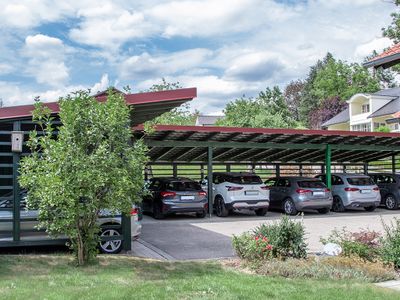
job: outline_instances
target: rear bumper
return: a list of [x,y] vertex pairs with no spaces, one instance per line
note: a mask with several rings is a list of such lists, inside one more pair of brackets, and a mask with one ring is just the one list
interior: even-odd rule
[[162,206],[162,209],[163,213],[169,213],[190,212],[198,212],[200,213],[208,210],[208,205],[207,201],[200,201],[202,202],[192,203],[184,202],[180,203],[174,202],[164,202]]
[[344,207],[349,208],[365,207],[378,206],[380,205],[380,201],[354,201]]
[[238,209],[236,210],[244,209],[248,209],[253,210],[261,208],[269,208],[269,200],[238,200],[229,203],[225,203],[226,208],[231,210],[232,209]]
[[332,206],[332,200],[310,200],[308,201],[300,201],[295,203],[296,207],[297,210],[310,209],[316,209],[329,208],[329,210]]

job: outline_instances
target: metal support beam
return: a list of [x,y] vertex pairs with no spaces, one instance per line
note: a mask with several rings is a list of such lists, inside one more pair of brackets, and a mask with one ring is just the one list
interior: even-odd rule
[[[20,160],[20,153],[12,152],[13,162],[13,241],[20,241],[20,200],[21,202],[20,195],[20,188],[18,180],[18,171]],[[14,121],[13,126],[13,131],[21,131],[21,125],[20,121]]]
[[276,177],[280,177],[280,164],[276,164],[275,167]]
[[396,156],[394,155],[392,155],[391,158],[392,174],[395,174],[396,172]]
[[330,190],[332,182],[331,181],[331,145],[329,144],[327,144],[325,150],[325,165],[326,183],[327,186]]
[[207,162],[208,164],[207,170],[208,174],[207,173],[208,191],[208,200],[209,210],[209,214],[210,218],[212,216],[213,208],[213,174],[212,176],[213,170],[213,149],[210,145],[208,148]]
[[368,174],[368,163],[364,163],[363,168],[364,174]]
[[129,215],[123,214],[122,213],[122,218],[121,223],[123,238],[123,250],[126,251],[130,251],[131,249],[131,242],[132,244],[131,237],[131,219]]
[[177,165],[175,162],[173,165],[173,177],[177,177],[178,175]]

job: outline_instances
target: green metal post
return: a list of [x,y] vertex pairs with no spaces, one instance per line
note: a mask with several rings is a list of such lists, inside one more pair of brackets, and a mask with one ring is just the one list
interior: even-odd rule
[[363,166],[363,168],[364,174],[368,174],[368,163],[364,163]]
[[[13,240],[16,241],[20,241],[20,188],[18,180],[18,171],[20,159],[20,153],[13,152],[13,157]],[[16,120],[13,124],[13,130],[16,131],[20,131],[21,129],[21,122]]]
[[396,159],[395,155],[392,155],[391,160],[392,158],[392,174],[395,174],[396,172]]
[[274,176],[279,177],[280,177],[280,164],[276,164],[275,167],[275,169],[276,175]]
[[123,237],[123,250],[126,251],[130,251],[131,249],[131,219],[129,215],[127,216],[126,214],[122,214],[122,220],[121,224]]
[[212,177],[213,169],[213,148],[209,146],[208,149],[208,165],[207,169],[208,175],[207,173],[208,191],[208,200],[209,210],[209,214],[210,218],[212,216],[213,208],[213,175]]
[[175,162],[173,165],[173,177],[177,177],[178,175],[177,165]]
[[325,153],[325,168],[326,180],[326,184],[328,188],[331,188],[331,145],[327,144],[326,146]]

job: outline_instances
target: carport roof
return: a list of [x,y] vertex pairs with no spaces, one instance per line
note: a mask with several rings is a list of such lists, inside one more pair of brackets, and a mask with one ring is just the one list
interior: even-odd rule
[[180,126],[158,125],[151,133],[145,134],[143,126],[133,127],[135,138],[142,138],[149,147],[148,154],[152,162],[207,162],[207,147],[214,147],[213,162],[292,162],[296,163],[307,162],[323,162],[325,158],[325,150],[327,144],[331,145],[332,153],[332,162],[366,162],[388,157],[400,152],[400,133],[367,132],[287,129],[252,128],[218,127]]
[[[134,107],[131,118],[132,122],[132,126],[136,126],[154,118],[186,102],[191,100],[197,96],[197,92],[196,88],[186,88],[184,89],[170,90],[166,91],[150,92],[131,94],[124,94],[125,99],[127,104]],[[0,120],[18,119],[31,117],[34,106],[30,104],[28,105],[5,107],[0,108]],[[49,102],[44,104],[51,109],[53,113],[57,114],[59,111],[59,107],[58,102]],[[94,96],[100,101],[105,101],[107,95],[103,92]]]

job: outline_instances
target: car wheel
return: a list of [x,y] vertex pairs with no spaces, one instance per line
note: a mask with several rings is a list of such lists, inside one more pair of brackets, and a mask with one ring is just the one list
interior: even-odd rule
[[318,212],[318,213],[322,214],[326,214],[331,210],[328,208],[322,208],[317,210]]
[[376,206],[370,206],[368,207],[364,207],[365,210],[369,212],[373,212],[376,208]]
[[[110,254],[114,254],[119,253],[122,249],[122,240],[112,240],[108,241],[100,241],[99,246],[99,248],[102,253]],[[121,236],[120,230],[108,228],[104,228],[101,233],[100,236],[102,237]]]
[[386,208],[390,210],[394,210],[398,208],[398,202],[394,195],[390,194],[389,194],[385,196],[384,203]]
[[260,209],[256,209],[255,212],[257,216],[265,216],[268,210],[267,208],[258,208]]
[[337,196],[334,196],[333,199],[332,210],[335,212],[344,212],[345,210],[345,206],[344,208],[343,202],[341,198]]
[[216,213],[218,217],[225,217],[229,215],[229,211],[226,207],[223,198],[219,197],[217,198],[216,199]]
[[165,214],[162,212],[162,208],[161,204],[157,203],[155,203],[153,207],[153,217],[156,219],[163,219],[165,218]]
[[289,198],[285,200],[283,204],[283,207],[285,214],[292,215],[296,215],[298,211],[297,210],[294,203],[291,199],[290,200]]
[[204,212],[197,212],[196,215],[197,218],[205,218],[207,213],[205,212],[207,211],[202,211]]

